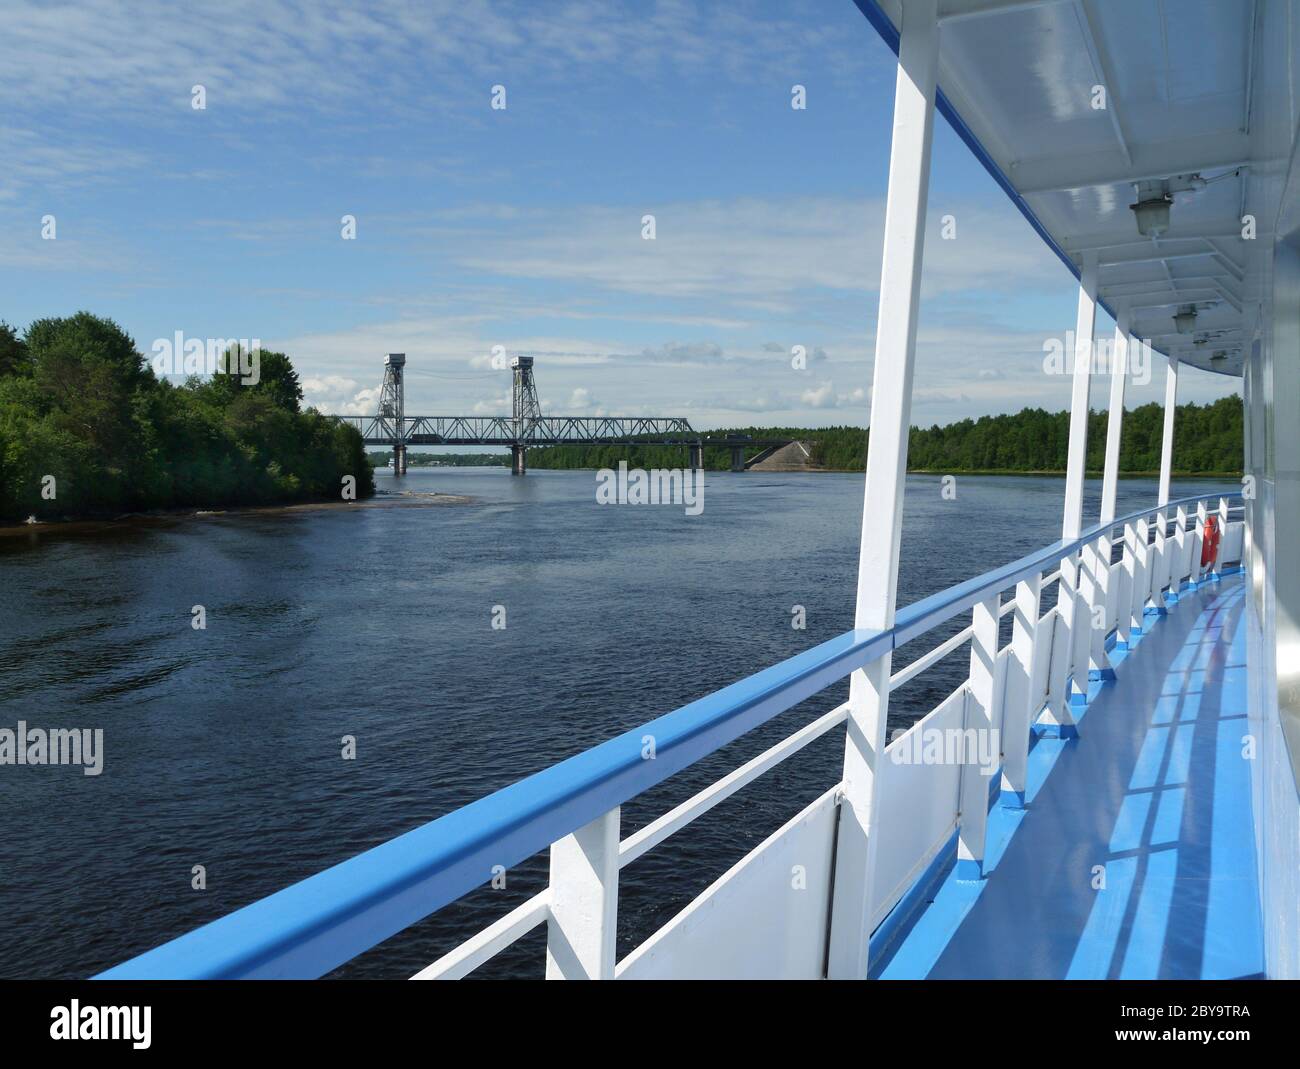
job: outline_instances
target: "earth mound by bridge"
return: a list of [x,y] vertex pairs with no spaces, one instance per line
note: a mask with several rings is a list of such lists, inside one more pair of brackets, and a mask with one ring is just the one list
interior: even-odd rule
[[753,471],[776,472],[818,471],[824,470],[812,461],[812,444],[804,441],[794,441],[775,448],[765,456],[752,462],[747,469]]

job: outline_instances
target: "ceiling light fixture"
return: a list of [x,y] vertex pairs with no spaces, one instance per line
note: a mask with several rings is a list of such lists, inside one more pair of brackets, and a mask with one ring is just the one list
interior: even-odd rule
[[1139,233],[1144,237],[1159,238],[1168,231],[1170,223],[1170,212],[1175,194],[1182,192],[1199,192],[1211,183],[1238,173],[1240,169],[1211,179],[1205,179],[1200,173],[1186,173],[1173,175],[1162,179],[1148,179],[1135,183],[1136,203],[1129,206],[1134,213]]
[[1187,305],[1180,309],[1173,317],[1173,322],[1178,333],[1185,334],[1192,334],[1195,330],[1197,314],[1194,305]]
[[1163,235],[1169,228],[1172,198],[1168,193],[1158,197],[1141,200],[1129,207],[1135,214],[1137,226],[1140,236],[1157,238]]

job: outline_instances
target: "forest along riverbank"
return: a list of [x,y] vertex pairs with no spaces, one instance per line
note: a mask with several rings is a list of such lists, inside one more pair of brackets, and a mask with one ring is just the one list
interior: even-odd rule
[[70,317],[35,320],[22,335],[0,323],[0,522],[110,518],[124,513],[183,508],[205,509],[320,501],[329,499],[364,500],[374,493],[373,475],[359,431],[311,409],[302,410],[303,390],[293,364],[285,354],[235,344],[220,354],[227,370],[205,379],[194,373],[177,386],[144,358],[133,339],[111,320],[80,311]]
[[[907,460],[913,470],[946,473],[999,473],[1063,472],[1066,467],[1070,413],[1028,408],[1014,414],[981,417],[927,428],[911,427]],[[1207,404],[1187,403],[1176,407],[1173,455],[1183,471],[1241,473],[1243,416],[1240,396],[1232,396]],[[729,470],[733,441],[787,439],[808,444],[810,466],[833,471],[863,471],[869,432],[862,427],[836,426],[822,428],[746,427],[707,430],[698,433],[717,444],[704,445],[704,466],[710,470]],[[568,444],[529,449],[529,468],[570,469],[615,468],[621,459],[636,468],[681,468],[687,463],[685,446]],[[1123,474],[1153,473],[1159,469],[1163,429],[1163,406],[1149,403],[1124,412],[1119,468]],[[1090,472],[1102,471],[1106,436],[1106,412],[1090,413],[1086,464]],[[757,445],[742,449],[747,462],[767,447]]]

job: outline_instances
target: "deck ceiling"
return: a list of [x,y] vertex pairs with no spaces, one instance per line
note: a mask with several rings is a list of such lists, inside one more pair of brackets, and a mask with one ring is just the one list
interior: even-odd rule
[[[1134,332],[1156,348],[1209,371],[1238,376],[1256,325],[1251,260],[1270,245],[1267,220],[1257,219],[1257,239],[1242,240],[1242,220],[1270,169],[1267,161],[1253,158],[1253,104],[1260,76],[1255,60],[1260,15],[1253,0],[941,0],[939,88],[991,161],[1060,250],[1078,268],[1090,250],[1098,257],[1099,296],[1112,311],[1130,307]],[[1174,193],[1168,231],[1158,239],[1140,235],[1131,205],[1138,200],[1135,182],[1190,175],[1209,180],[1203,187]],[[1198,313],[1194,333],[1178,333],[1172,316],[1188,304]],[[876,8],[898,28],[901,0],[883,0]],[[1105,88],[1105,107],[1094,107],[1097,85]]]

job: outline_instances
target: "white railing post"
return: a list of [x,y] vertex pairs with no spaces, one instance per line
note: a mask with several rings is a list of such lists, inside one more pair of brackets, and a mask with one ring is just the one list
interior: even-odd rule
[[1220,497],[1218,509],[1219,545],[1212,568],[1212,572],[1215,578],[1220,578],[1222,574],[1223,563],[1223,554],[1222,549],[1224,542],[1229,515],[1229,505],[1226,497]]
[[1138,520],[1135,525],[1134,543],[1135,549],[1135,564],[1131,591],[1130,616],[1130,642],[1133,634],[1141,634],[1145,626],[1145,610],[1150,591],[1151,553],[1148,543],[1150,527],[1148,521],[1145,517]]
[[1183,579],[1188,573],[1187,537],[1185,529],[1187,521],[1187,511],[1185,505],[1179,505],[1176,510],[1175,551],[1173,555],[1173,565],[1169,579],[1170,583],[1170,593],[1176,597],[1179,593]]
[[1151,597],[1158,615],[1164,615],[1167,611],[1164,591],[1168,584],[1169,558],[1168,513],[1162,508],[1156,515],[1156,530],[1153,551],[1153,566],[1151,570]]
[[1033,689],[1035,646],[1039,624],[1041,574],[1037,574],[1017,584],[1016,588],[1010,658],[1007,667],[1002,724],[1003,783],[1008,807],[1021,808],[1025,805],[1028,744],[1033,716],[1037,711]]
[[1197,502],[1195,530],[1192,540],[1190,562],[1190,573],[1193,584],[1199,586],[1203,578],[1203,570],[1201,562],[1208,511],[1206,500],[1202,499]]
[[[870,444],[867,457],[854,628],[883,630],[892,626],[894,618],[929,175],[938,56],[937,0],[915,0],[902,8],[872,391]],[[872,831],[879,812],[879,780],[875,768],[884,755],[892,658],[889,653],[851,674],[849,705],[828,956],[828,977],[835,979],[866,979],[877,837]]]
[[1116,648],[1128,649],[1131,641],[1132,617],[1131,608],[1132,592],[1135,588],[1139,577],[1137,561],[1136,530],[1134,523],[1125,523],[1123,535],[1123,553],[1118,585],[1113,602],[1116,611],[1115,622],[1117,634]]
[[1105,591],[1104,579],[1101,573],[1102,559],[1100,540],[1093,540],[1085,545],[1080,553],[1079,576],[1079,606],[1077,610],[1077,627],[1073,630],[1072,653],[1072,690],[1070,698],[1072,706],[1085,706],[1088,694],[1096,607],[1104,604]]
[[1167,612],[1163,590],[1170,582],[1170,558],[1167,533],[1168,515],[1165,507],[1169,500],[1178,373],[1178,357],[1172,354],[1168,358],[1164,404],[1161,464],[1157,505],[1162,506],[1157,516],[1157,524],[1155,550],[1156,554],[1155,566],[1152,570],[1151,595],[1159,614]]
[[970,671],[965,702],[959,799],[959,832],[956,874],[958,879],[977,880],[982,877],[992,769],[982,769],[979,759],[980,752],[992,752],[987,743],[995,718],[993,706],[995,669],[998,653],[999,615],[999,598],[996,594],[977,604],[973,608]]
[[551,893],[546,962],[546,979],[614,979],[619,867],[620,811],[618,807],[551,845],[550,856],[550,889]]
[[[1090,378],[1093,360],[1096,301],[1097,258],[1095,253],[1086,253],[1081,270],[1075,338],[1066,480],[1063,513],[1063,540],[1078,538],[1082,528],[1083,491],[1086,465]],[[1059,726],[1060,735],[1067,737],[1077,732],[1070,708],[1069,682],[1075,671],[1077,638],[1086,616],[1079,554],[1073,554],[1061,560],[1057,611],[1049,640],[1047,704],[1047,718]]]
[[[1104,523],[1114,520],[1129,347],[1132,341],[1129,334],[1130,310],[1122,306],[1118,311],[1111,362],[1107,432],[1099,522]],[[1096,541],[1093,560],[1094,574],[1098,585],[1094,585],[1094,600],[1089,604],[1093,614],[1090,620],[1089,663],[1102,679],[1114,679],[1114,673],[1105,649],[1105,642],[1114,608],[1117,604],[1117,581],[1111,565],[1111,540],[1108,533]]]

